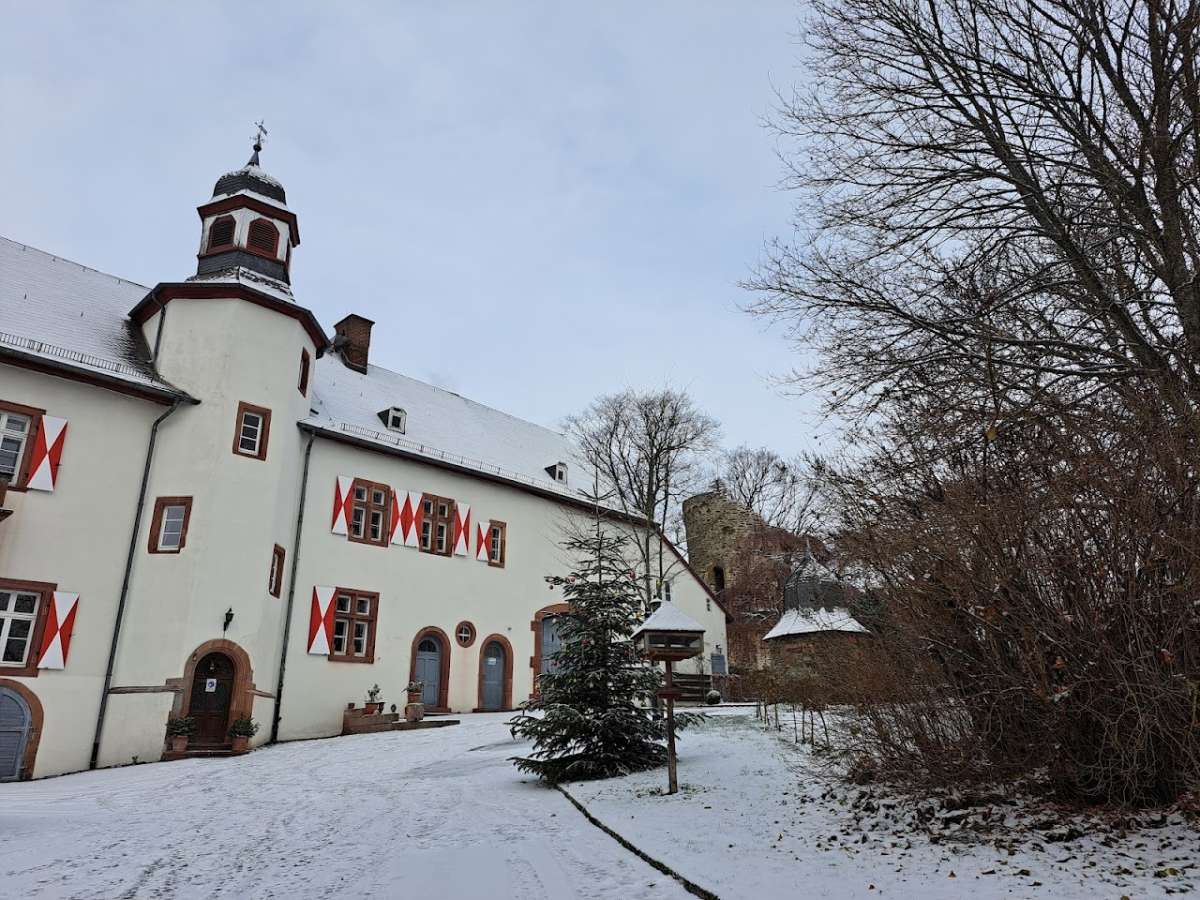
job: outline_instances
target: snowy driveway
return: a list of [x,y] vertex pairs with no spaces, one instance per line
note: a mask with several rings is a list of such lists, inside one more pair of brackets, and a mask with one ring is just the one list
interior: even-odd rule
[[507,759],[517,748],[503,724],[508,715],[468,715],[455,727],[292,743],[266,748],[240,758],[159,763],[0,786],[0,896],[31,898],[383,897],[422,900],[533,900],[690,897],[674,881],[649,867],[585,821],[563,796],[518,774]]

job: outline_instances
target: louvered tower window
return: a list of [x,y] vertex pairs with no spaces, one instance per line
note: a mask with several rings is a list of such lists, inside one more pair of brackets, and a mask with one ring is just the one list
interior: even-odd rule
[[209,235],[208,250],[211,251],[233,245],[235,222],[233,216],[226,216],[217,219],[212,223]]
[[275,226],[267,220],[259,218],[250,223],[248,234],[248,243],[250,247],[268,254],[272,256],[276,256],[279,234]]

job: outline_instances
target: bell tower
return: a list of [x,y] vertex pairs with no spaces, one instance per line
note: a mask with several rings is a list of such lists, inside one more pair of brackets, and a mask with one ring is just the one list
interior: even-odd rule
[[297,217],[287,206],[284,186],[261,168],[260,157],[267,131],[259,122],[250,159],[244,166],[220,177],[214,186],[212,199],[198,207],[202,228],[196,276],[191,280],[206,280],[248,271],[280,283],[286,292],[290,283],[291,249],[299,244]]

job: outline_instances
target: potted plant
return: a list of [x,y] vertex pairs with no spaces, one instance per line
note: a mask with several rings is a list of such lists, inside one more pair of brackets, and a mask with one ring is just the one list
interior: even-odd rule
[[420,722],[424,716],[424,707],[422,702],[423,690],[424,685],[422,681],[413,680],[406,686],[407,696],[407,703],[405,707],[405,721],[410,722]]
[[373,715],[381,713],[383,709],[384,702],[379,699],[382,690],[378,684],[374,684],[367,692],[368,701],[365,705],[365,715]]
[[193,717],[172,717],[168,719],[166,734],[170,739],[171,750],[172,754],[182,754],[186,752],[189,738],[195,731],[195,721]]
[[228,733],[232,739],[232,749],[235,754],[245,753],[248,748],[248,742],[259,730],[260,725],[247,715],[233,721],[229,728]]

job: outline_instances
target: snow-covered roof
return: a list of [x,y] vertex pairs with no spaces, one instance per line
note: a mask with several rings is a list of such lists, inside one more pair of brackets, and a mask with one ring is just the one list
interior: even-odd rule
[[282,182],[267,173],[259,165],[248,164],[238,169],[230,171],[223,177],[228,178],[243,176],[255,178],[273,186],[283,188]]
[[[364,374],[346,366],[337,353],[328,353],[316,362],[311,416],[303,422],[309,427],[427,458],[578,498],[584,496],[580,488],[591,488],[591,480],[570,441],[564,435],[468,399],[455,393],[372,364]],[[401,407],[406,413],[405,434],[388,430],[377,414],[392,407]],[[545,469],[559,461],[568,462],[568,485],[556,481]]]
[[182,394],[155,373],[140,329],[126,314],[150,290],[144,286],[87,267],[0,236],[0,349],[55,365],[161,391]]
[[846,608],[791,609],[786,610],[776,625],[764,636],[764,640],[800,635],[827,632],[869,633],[870,632],[855,619]]
[[634,636],[644,631],[665,631],[698,632],[704,631],[704,627],[698,622],[672,603],[664,602],[633,632]]

